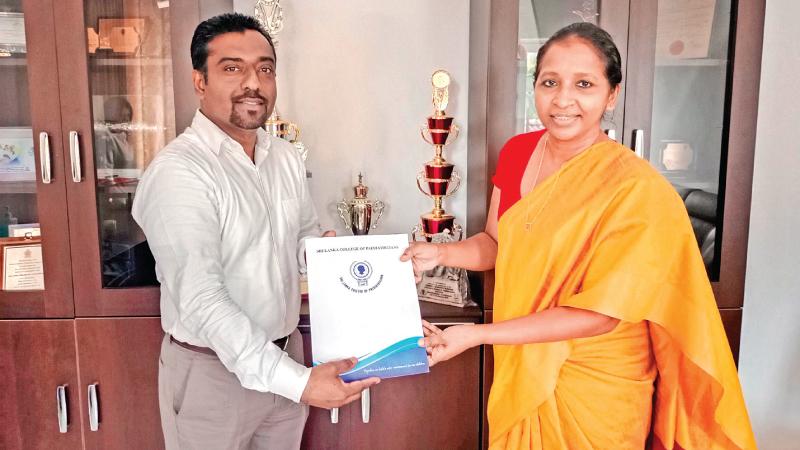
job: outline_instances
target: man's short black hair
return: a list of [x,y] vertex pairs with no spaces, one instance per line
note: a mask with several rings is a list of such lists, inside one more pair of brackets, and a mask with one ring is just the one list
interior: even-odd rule
[[238,32],[242,33],[248,30],[253,30],[259,32],[265,37],[272,48],[274,54],[275,48],[272,38],[269,34],[254,17],[238,13],[226,13],[206,20],[199,24],[195,30],[192,39],[190,49],[193,69],[197,70],[203,73],[206,80],[208,73],[207,63],[208,53],[208,43],[219,35],[231,32]]

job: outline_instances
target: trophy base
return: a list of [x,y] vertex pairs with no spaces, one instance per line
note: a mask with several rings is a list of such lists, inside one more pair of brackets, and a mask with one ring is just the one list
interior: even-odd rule
[[448,268],[439,266],[423,274],[422,279],[417,286],[419,300],[429,302],[459,307],[465,307],[474,304],[471,299],[468,280],[466,270],[462,269]]

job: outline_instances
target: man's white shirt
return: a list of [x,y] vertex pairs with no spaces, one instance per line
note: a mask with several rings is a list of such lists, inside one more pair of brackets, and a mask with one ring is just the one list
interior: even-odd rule
[[140,180],[133,205],[133,216],[144,231],[156,261],[156,272],[161,285],[161,319],[163,329],[177,340],[213,349],[225,367],[237,376],[244,388],[279,394],[298,403],[312,370],[298,363],[270,341],[289,335],[298,325],[300,305],[298,272],[304,263],[304,239],[321,235],[316,214],[309,195],[304,164],[293,146],[258,129],[254,164],[239,145],[198,110],[190,127],[158,153]]

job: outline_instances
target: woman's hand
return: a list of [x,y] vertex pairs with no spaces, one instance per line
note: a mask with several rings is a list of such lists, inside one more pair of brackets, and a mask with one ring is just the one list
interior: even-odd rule
[[421,242],[411,242],[400,258],[401,262],[411,260],[414,272],[416,282],[421,281],[422,273],[439,265],[441,261],[441,245],[435,243]]
[[480,344],[477,337],[477,327],[473,325],[464,325],[452,326],[443,330],[423,320],[423,330],[425,335],[424,342],[428,356],[429,365],[431,367],[440,362],[448,360],[475,346]]

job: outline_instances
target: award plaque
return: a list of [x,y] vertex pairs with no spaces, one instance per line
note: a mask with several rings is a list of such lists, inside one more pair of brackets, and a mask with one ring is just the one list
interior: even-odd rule
[[43,260],[41,240],[37,238],[1,238],[0,243],[0,275],[2,279],[2,291],[25,291],[44,290]]
[[[459,129],[453,122],[453,117],[447,115],[445,111],[449,101],[448,89],[451,82],[450,75],[446,70],[435,70],[431,78],[433,114],[427,118],[426,124],[420,130],[423,140],[434,147],[434,158],[425,164],[417,176],[417,186],[419,191],[433,200],[434,205],[431,211],[420,216],[420,221],[412,230],[412,239],[440,243],[462,240],[463,228],[456,223],[453,215],[446,212],[443,206],[443,200],[455,194],[461,185],[461,177],[454,169],[454,165],[446,160],[443,155],[444,148],[458,137]],[[420,300],[463,307],[470,303],[467,274],[464,269],[451,268],[439,266],[423,274],[421,282],[416,286]]]

